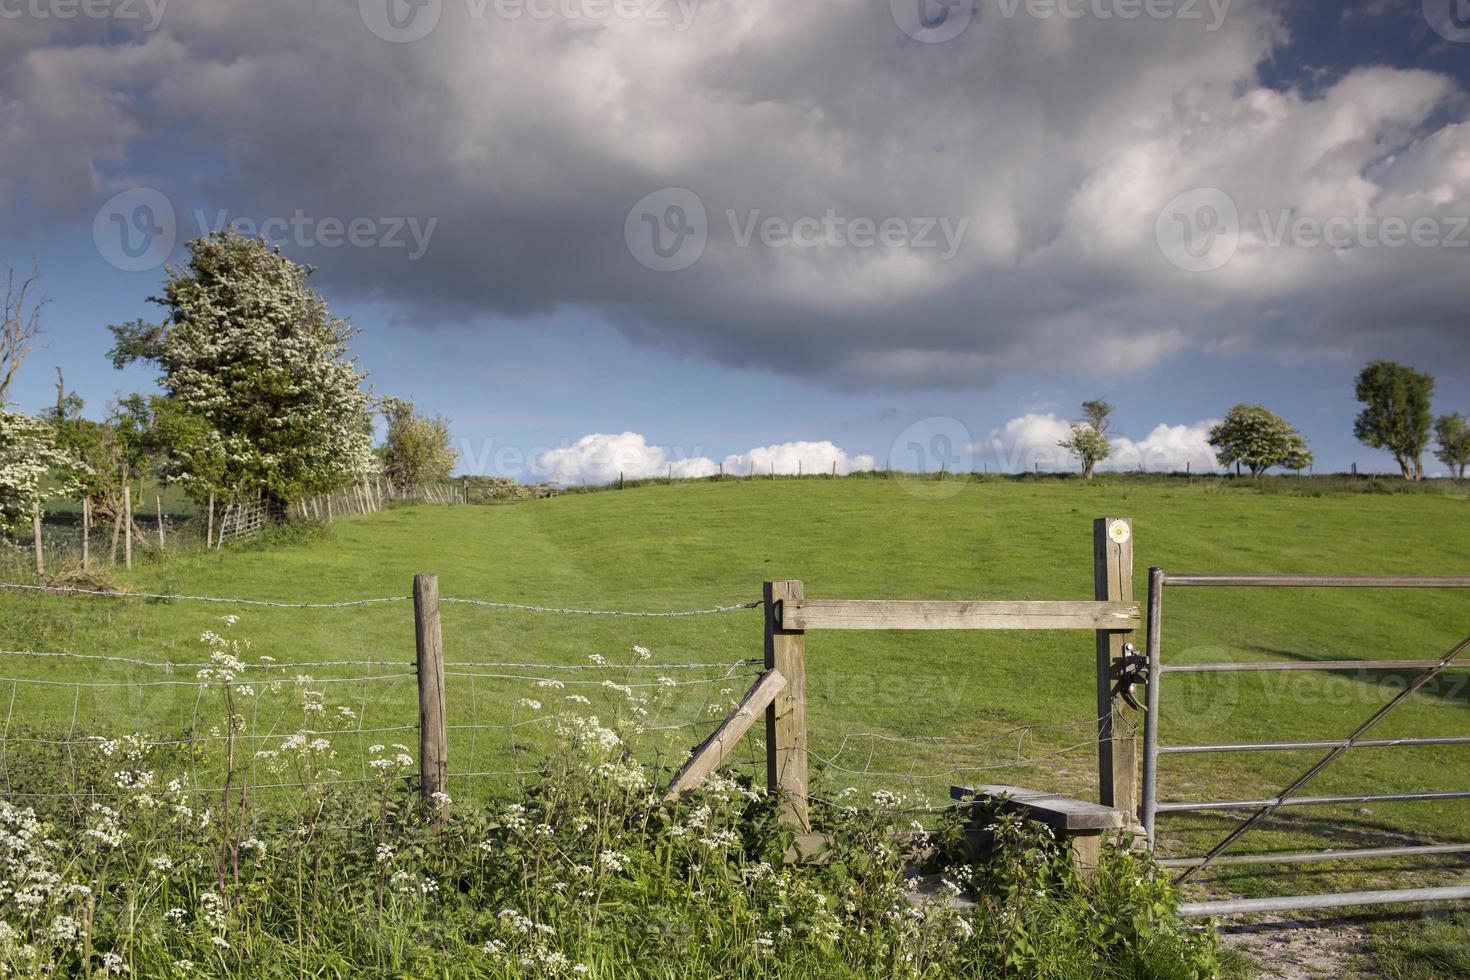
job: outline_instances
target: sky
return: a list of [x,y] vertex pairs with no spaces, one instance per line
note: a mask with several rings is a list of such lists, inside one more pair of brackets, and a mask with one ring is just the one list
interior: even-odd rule
[[96,414],[119,394],[153,388],[150,369],[110,367],[108,324],[160,316],[149,300],[190,239],[228,224],[271,238],[293,259],[316,266],[312,284],[361,331],[353,345],[374,389],[450,417],[463,471],[577,483],[627,476],[874,468],[1012,471],[1074,465],[1055,445],[1087,397],[1115,404],[1115,469],[1213,469],[1207,431],[1236,402],[1264,403],[1302,429],[1322,470],[1397,470],[1390,457],[1353,440],[1353,375],[1370,358],[1394,358],[1437,375],[1436,412],[1470,410],[1470,0],[1336,3],[1242,0],[252,0],[0,0],[0,266],[40,270],[46,332],[11,394],[24,411],[53,402],[56,367]]

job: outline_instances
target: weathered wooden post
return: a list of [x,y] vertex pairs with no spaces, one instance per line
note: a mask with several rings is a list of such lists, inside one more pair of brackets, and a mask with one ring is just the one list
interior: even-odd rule
[[213,539],[215,512],[215,495],[212,490],[208,495],[207,514],[206,539],[206,551],[211,546]]
[[413,592],[415,615],[417,668],[420,714],[420,790],[424,800],[443,818],[445,807],[434,795],[443,793],[447,778],[447,741],[443,655],[437,577],[433,574],[417,574],[414,580]]
[[81,547],[82,565],[84,570],[88,569],[90,557],[91,505],[90,496],[84,496],[82,500],[82,524]]
[[156,503],[157,529],[158,542],[161,552],[165,547],[165,534],[164,517],[161,504],[161,495],[156,495],[155,499]]
[[37,577],[44,576],[45,572],[41,514],[39,501],[33,501],[32,513],[33,523],[34,554],[35,570]]
[[[1096,672],[1099,737],[1099,802],[1104,806],[1116,808],[1136,815],[1138,811],[1138,751],[1135,732],[1139,716],[1115,691],[1124,671],[1125,647],[1136,643],[1136,630],[1098,630],[1096,634],[1097,667]],[[1132,521],[1127,518],[1099,518],[1094,523],[1095,600],[1130,603],[1134,598]]]
[[123,489],[123,541],[125,561],[125,568],[132,569],[132,534],[133,530],[130,487],[126,484]]
[[805,598],[801,581],[767,581],[763,588],[765,622],[764,665],[766,670],[776,670],[785,679],[785,686],[766,710],[767,776],[769,791],[782,796],[780,820],[805,832],[810,830],[808,806],[808,767],[805,692],[805,631],[784,629],[780,619],[782,601]]

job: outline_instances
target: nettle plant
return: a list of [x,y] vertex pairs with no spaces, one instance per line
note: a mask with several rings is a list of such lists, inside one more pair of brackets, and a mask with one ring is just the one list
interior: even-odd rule
[[[210,661],[198,671],[214,706],[208,728],[174,740],[132,736],[92,741],[69,794],[37,793],[44,811],[0,801],[0,976],[47,976],[718,977],[1215,976],[1220,970],[1214,934],[1189,931],[1173,914],[1174,896],[1147,865],[1123,853],[1108,853],[1094,883],[1080,882],[1054,840],[1013,818],[996,818],[992,859],[971,863],[955,818],[922,833],[896,834],[908,803],[892,793],[835,792],[816,814],[832,845],[821,864],[786,864],[794,834],[777,820],[778,802],[744,776],[722,771],[683,801],[662,800],[665,773],[642,762],[658,747],[657,713],[679,685],[668,677],[648,686],[608,682],[591,698],[544,679],[517,704],[552,736],[537,775],[514,791],[479,806],[421,800],[410,783],[417,766],[408,745],[378,743],[344,755],[362,763],[364,778],[346,778],[338,751],[358,721],[352,708],[329,704],[322,685],[305,676],[289,677],[232,635],[233,618],[202,637]],[[300,714],[295,732],[251,731],[264,698]],[[44,767],[17,766],[16,800],[44,781]],[[917,898],[910,879],[919,871],[940,876],[937,894]],[[210,772],[209,788],[188,773]]]

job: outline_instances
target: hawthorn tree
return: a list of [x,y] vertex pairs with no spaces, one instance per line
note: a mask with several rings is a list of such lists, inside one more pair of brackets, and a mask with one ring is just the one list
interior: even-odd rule
[[1358,375],[1355,386],[1355,397],[1366,406],[1355,421],[1354,432],[1356,438],[1371,448],[1387,450],[1392,453],[1406,480],[1415,481],[1423,478],[1423,454],[1429,445],[1432,422],[1430,401],[1436,384],[1433,376],[1396,362],[1379,360],[1369,363]]
[[412,402],[392,397],[383,399],[382,413],[387,423],[386,441],[381,451],[383,473],[399,487],[421,486],[430,481],[448,479],[458,459],[458,452],[450,447],[450,420],[443,416],[430,418],[416,411]]
[[1110,426],[1110,416],[1114,406],[1102,400],[1089,400],[1082,404],[1083,420],[1073,425],[1070,435],[1058,443],[1059,447],[1068,450],[1080,460],[1084,479],[1092,480],[1096,465],[1111,456],[1111,446],[1106,434]]
[[1455,478],[1463,480],[1470,465],[1470,419],[1460,413],[1439,416],[1436,420],[1434,427],[1436,441],[1438,445],[1435,455],[1442,463],[1448,467]]
[[1218,460],[1227,467],[1233,464],[1246,466],[1253,477],[1259,477],[1272,467],[1300,470],[1311,464],[1313,458],[1304,439],[1294,427],[1264,406],[1241,404],[1233,407],[1222,422],[1211,429],[1208,440],[1215,449]]
[[53,427],[45,420],[0,408],[0,531],[14,531],[30,521],[34,507],[43,502],[42,483],[49,474],[59,473],[66,483],[61,492],[68,492],[77,470],[76,460],[56,443]]
[[228,229],[188,242],[188,264],[169,268],[162,296],[151,298],[168,312],[163,324],[134,323],[111,327],[116,341],[111,356],[116,367],[137,360],[155,362],[163,371],[158,381],[169,402],[159,413],[168,444],[165,471],[199,497],[216,490],[228,497],[258,489],[281,505],[307,494],[334,490],[356,481],[373,469],[369,394],[347,343],[358,331],[329,311],[323,298],[306,284],[312,268],[289,261],[277,247]]

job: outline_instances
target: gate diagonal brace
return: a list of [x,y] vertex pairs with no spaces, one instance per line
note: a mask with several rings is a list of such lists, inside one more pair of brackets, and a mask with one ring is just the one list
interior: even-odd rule
[[1199,864],[1184,871],[1175,881],[1176,886],[1182,884],[1195,873],[1206,867],[1255,826],[1274,813],[1291,798],[1295,796],[1323,771],[1359,742],[1391,712],[1459,658],[1470,646],[1469,635],[1443,656],[1438,662],[1421,673],[1414,681],[1355,729],[1346,740],[1288,786],[1269,803],[1258,810],[1205,855]]

